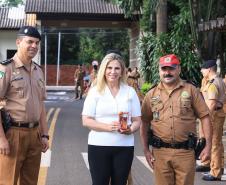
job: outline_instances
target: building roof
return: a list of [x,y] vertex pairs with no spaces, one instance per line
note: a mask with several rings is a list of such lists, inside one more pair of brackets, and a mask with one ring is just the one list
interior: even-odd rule
[[103,0],[26,0],[25,12],[28,13],[49,13],[78,14],[123,14],[123,10],[117,5],[110,3],[107,2]]
[[18,29],[23,26],[26,25],[35,26],[36,24],[36,18],[35,14],[25,14],[24,7],[25,6],[22,6],[18,7],[0,7],[0,18],[1,16],[0,23],[0,29]]

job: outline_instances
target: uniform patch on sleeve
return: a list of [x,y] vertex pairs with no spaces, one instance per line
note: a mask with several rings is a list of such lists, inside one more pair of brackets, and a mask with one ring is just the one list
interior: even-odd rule
[[0,79],[2,79],[4,77],[5,73],[6,72],[0,71]]
[[208,92],[211,93],[218,93],[218,91],[215,85],[211,84],[208,89]]

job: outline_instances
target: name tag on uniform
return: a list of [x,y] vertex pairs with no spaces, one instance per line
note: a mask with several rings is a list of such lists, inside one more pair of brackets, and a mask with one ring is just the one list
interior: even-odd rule
[[154,113],[153,111],[153,119],[155,120],[159,120],[159,112],[155,111]]

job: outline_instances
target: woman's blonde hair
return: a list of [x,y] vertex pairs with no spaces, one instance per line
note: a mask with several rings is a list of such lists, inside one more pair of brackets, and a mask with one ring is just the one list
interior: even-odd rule
[[97,88],[97,91],[101,93],[105,88],[106,84],[105,72],[107,67],[107,66],[111,61],[116,60],[120,63],[122,71],[122,72],[121,76],[119,80],[119,84],[124,83],[126,83],[126,71],[125,64],[121,56],[115,53],[108,53],[103,59],[99,68],[99,69],[96,80],[94,84]]

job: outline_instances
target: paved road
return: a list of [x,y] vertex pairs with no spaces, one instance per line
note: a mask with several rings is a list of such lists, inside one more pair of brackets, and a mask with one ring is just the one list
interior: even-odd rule
[[[81,121],[81,114],[83,102],[82,100],[75,101],[73,98],[73,93],[59,92],[49,92],[47,101],[46,102],[48,114],[48,119],[51,148],[51,158],[49,153],[43,155],[43,161],[42,161],[38,185],[91,185],[91,180],[88,168],[87,159],[87,137],[89,130],[83,127]],[[139,139],[139,133],[136,133],[135,146],[135,155],[132,170],[132,176],[134,181],[134,185],[154,185],[152,172],[148,169],[141,147]],[[216,182],[205,182],[201,180],[201,173],[196,173],[195,185],[225,185],[226,181]],[[226,136],[224,136],[224,143],[226,148]],[[48,159],[52,159],[51,160],[50,165]]]

